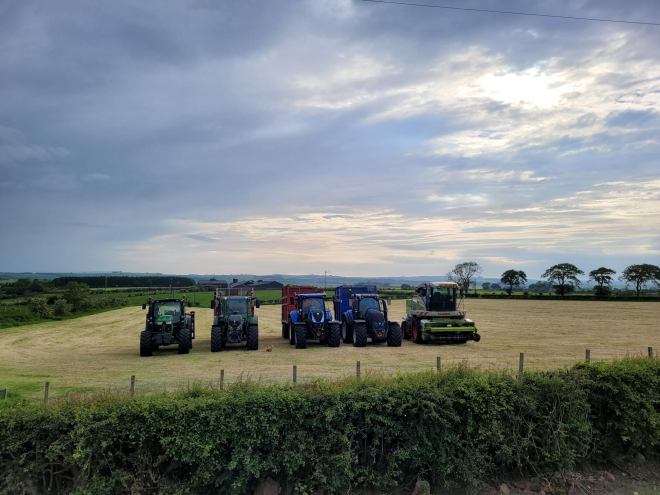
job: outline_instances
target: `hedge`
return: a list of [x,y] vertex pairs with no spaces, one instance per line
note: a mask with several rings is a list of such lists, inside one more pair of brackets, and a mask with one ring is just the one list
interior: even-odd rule
[[196,386],[183,391],[131,397],[111,395],[69,399],[46,406],[26,402],[0,404],[0,493],[24,493],[71,492],[76,494],[145,493],[251,493],[260,481],[270,476],[303,492],[321,489],[326,493],[345,493],[360,487],[384,488],[421,479],[434,480],[437,484],[474,483],[481,479],[516,473],[539,475],[617,456],[658,453],[660,440],[660,360],[634,359],[611,363],[581,364],[569,370],[527,374],[520,383],[504,373],[487,373],[461,368],[440,373],[403,374],[393,378],[367,377],[361,381],[315,382],[302,385],[263,385],[251,382],[237,383],[224,391]]

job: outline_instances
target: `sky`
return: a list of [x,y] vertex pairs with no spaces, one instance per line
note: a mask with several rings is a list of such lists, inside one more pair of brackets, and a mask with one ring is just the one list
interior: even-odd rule
[[[491,278],[513,267],[536,279],[552,264],[570,262],[587,272],[603,265],[619,271],[633,263],[660,264],[660,27],[466,12],[347,0],[162,0],[158,2],[0,1],[0,271],[59,271],[114,270],[174,273],[328,273],[347,276],[415,276],[444,274],[459,262],[477,261]],[[599,18],[660,22],[658,0],[463,0],[424,0],[432,4]]]

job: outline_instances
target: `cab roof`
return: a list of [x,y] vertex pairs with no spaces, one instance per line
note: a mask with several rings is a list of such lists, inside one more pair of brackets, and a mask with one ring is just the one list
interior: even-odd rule
[[298,297],[307,298],[325,298],[327,294],[323,293],[314,293],[312,294],[297,294]]

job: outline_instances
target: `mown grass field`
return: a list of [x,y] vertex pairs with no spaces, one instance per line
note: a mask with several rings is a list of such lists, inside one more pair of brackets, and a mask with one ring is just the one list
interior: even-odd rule
[[[412,371],[435,368],[436,356],[441,356],[445,367],[462,363],[481,368],[517,370],[519,352],[525,352],[525,369],[544,369],[568,366],[584,358],[585,349],[589,347],[593,360],[644,354],[650,345],[660,351],[660,334],[658,330],[659,304],[638,302],[579,302],[499,300],[467,300],[468,316],[476,321],[483,341],[461,345],[417,345],[405,340],[401,348],[388,348],[385,344],[371,345],[361,349],[344,344],[334,350],[312,342],[306,350],[296,350],[281,338],[280,306],[262,306],[258,311],[260,326],[260,350],[247,352],[243,346],[231,345],[226,352],[210,353],[210,332],[212,312],[208,307],[196,308],[197,338],[189,355],[178,355],[176,346],[161,349],[150,358],[140,358],[138,350],[139,333],[144,327],[144,313],[139,305],[61,322],[48,322],[0,330],[0,388],[9,388],[11,397],[23,396],[37,399],[43,395],[44,382],[51,382],[51,396],[58,397],[73,392],[129,389],[130,375],[136,375],[139,390],[150,391],[178,387],[197,382],[217,381],[222,368],[227,380],[250,379],[266,381],[290,380],[293,365],[297,364],[299,381],[354,375],[356,361],[361,361],[362,373],[380,373],[393,374],[400,370]],[[405,301],[399,300],[391,303],[390,317],[399,320],[405,315]],[[271,345],[272,352],[265,351]]]

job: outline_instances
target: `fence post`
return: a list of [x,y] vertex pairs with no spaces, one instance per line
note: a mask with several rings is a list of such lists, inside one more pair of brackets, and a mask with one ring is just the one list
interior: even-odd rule
[[221,369],[220,374],[220,389],[222,390],[224,387],[224,369]]
[[133,397],[134,397],[135,389],[135,375],[132,375],[131,377],[130,392],[130,396]]
[[524,367],[524,353],[520,353],[519,362],[519,368],[518,379],[521,380],[523,379]]
[[590,363],[590,349],[586,349],[585,360],[586,363]]
[[356,376],[357,380],[360,380],[361,371],[360,366],[360,361],[357,361],[356,364]]
[[649,358],[653,358],[653,349],[652,347],[648,347],[648,354]]
[[297,382],[297,365],[293,365],[293,384],[295,385]]
[[437,368],[437,372],[440,372],[441,370],[441,357],[439,356],[438,355],[436,364]]
[[49,382],[46,382],[45,385],[44,399],[44,403],[48,403],[49,393]]

